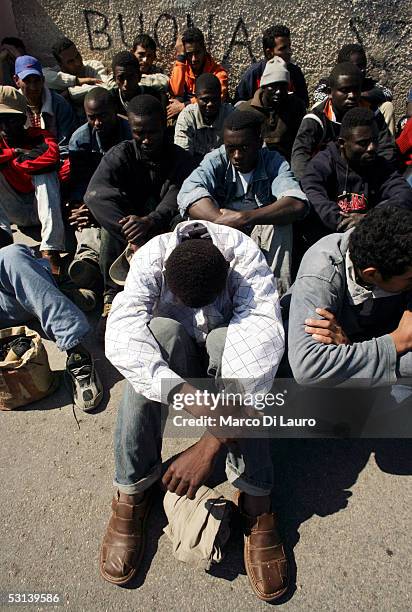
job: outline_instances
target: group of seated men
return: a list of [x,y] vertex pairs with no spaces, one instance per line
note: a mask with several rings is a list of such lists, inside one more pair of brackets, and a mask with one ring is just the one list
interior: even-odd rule
[[[145,524],[155,483],[161,478],[165,488],[192,499],[211,473],[220,449],[227,448],[227,477],[240,492],[237,502],[245,530],[245,564],[252,588],[260,600],[273,601],[284,595],[288,585],[288,563],[269,500],[275,478],[268,440],[216,437],[208,430],[198,442],[179,455],[161,476],[161,404],[170,404],[177,393],[187,399],[195,390],[187,379],[208,375],[220,380],[240,379],[251,394],[269,392],[282,359],[300,385],[364,379],[372,386],[389,385],[412,374],[412,220],[412,98],[397,134],[391,92],[367,75],[366,52],[359,44],[347,44],[339,51],[337,64],[315,89],[315,104],[309,111],[309,93],[301,68],[292,62],[289,28],[278,25],[263,32],[263,59],[246,70],[230,102],[227,71],[208,53],[201,30],[188,28],[176,42],[176,59],[169,78],[156,64],[156,44],[148,34],[138,35],[131,50],[114,55],[111,74],[96,60],[84,61],[74,42],[64,37],[52,47],[56,66],[43,67],[18,38],[3,39],[0,54],[0,326],[38,318],[46,334],[67,354],[67,370],[76,407],[92,411],[103,398],[102,385],[84,341],[91,328],[83,312],[102,306],[96,335],[106,342],[106,355],[127,380],[115,430],[116,495],[100,558],[100,574],[112,584],[125,585],[136,574],[144,549]],[[28,247],[13,244],[12,223],[22,228],[39,225],[41,236],[38,259]],[[187,401],[184,408],[194,416],[209,415],[209,405]]]

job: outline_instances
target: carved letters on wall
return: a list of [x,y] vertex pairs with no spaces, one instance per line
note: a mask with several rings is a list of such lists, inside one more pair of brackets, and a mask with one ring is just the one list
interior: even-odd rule
[[[127,40],[123,15],[118,12],[116,23],[110,22],[109,18],[101,11],[83,9],[90,50],[99,51],[107,51],[113,47],[113,38],[112,34],[113,28],[117,28],[120,33],[121,39],[126,48],[131,48],[133,40]],[[178,22],[176,16],[170,13],[164,12],[158,16],[155,22],[152,34],[160,50],[164,51],[173,50],[179,31]],[[236,46],[245,49],[251,61],[256,61],[246,25],[240,16],[235,25],[227,47],[224,52],[222,62],[228,62],[232,51]],[[209,14],[207,20],[207,26],[204,30],[207,44],[211,48],[213,41],[213,26],[215,22],[215,14]],[[137,31],[135,31],[134,36],[140,33],[146,32],[143,12],[137,15],[139,25]],[[193,18],[189,13],[185,15],[187,27],[191,27],[195,25]]]

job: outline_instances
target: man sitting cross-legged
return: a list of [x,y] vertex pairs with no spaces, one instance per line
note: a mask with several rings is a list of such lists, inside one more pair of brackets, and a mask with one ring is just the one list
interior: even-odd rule
[[60,95],[55,91],[51,90],[45,85],[42,66],[38,60],[31,56],[25,55],[16,59],[15,68],[15,84],[26,98],[27,108],[28,126],[45,129],[53,135],[57,140],[61,154],[67,156],[68,145],[70,137],[78,125],[77,118],[70,104]]
[[83,411],[90,411],[97,407],[103,396],[103,389],[94,365],[93,358],[82,343],[90,328],[85,316],[65,295],[60,292],[54,282],[48,262],[36,259],[26,245],[7,245],[11,238],[0,228],[0,327],[4,328],[25,323],[35,318],[39,320],[44,332],[55,341],[59,349],[67,352],[66,373],[72,392],[74,404]]
[[110,80],[104,65],[99,60],[84,60],[75,43],[66,37],[63,37],[56,41],[52,48],[52,53],[58,65],[51,67],[44,67],[43,70],[46,84],[49,88],[57,91],[63,95],[65,95],[72,104],[80,117],[84,117],[83,112],[83,103],[84,97],[89,89],[97,85],[101,85],[106,87],[110,86]]
[[[392,135],[395,135],[395,124],[394,109],[392,101],[393,97],[391,91],[386,87],[367,75],[367,58],[365,50],[360,44],[346,44],[339,50],[337,58],[337,64],[345,62],[350,62],[356,65],[363,75],[362,92],[362,100],[367,103],[372,110],[379,108]],[[315,88],[313,98],[315,104],[324,101],[328,95],[328,79],[323,77]]]
[[291,33],[288,27],[282,24],[278,24],[268,28],[263,32],[262,39],[262,43],[264,58],[253,64],[246,71],[243,75],[236,89],[235,96],[235,102],[242,101],[246,101],[252,98],[261,85],[261,78],[268,61],[276,57],[284,61],[290,74],[289,91],[293,92],[301,99],[306,109],[309,105],[309,99],[306,81],[303,73],[300,67],[291,61],[292,53]]
[[261,119],[255,112],[235,110],[224,122],[224,145],[205,156],[199,167],[186,179],[179,193],[178,202],[182,216],[187,215],[193,219],[202,219],[240,229],[251,236],[259,244],[278,281],[278,288],[282,293],[290,287],[291,277],[292,223],[305,216],[307,209],[307,199],[293,175],[287,162],[278,152],[262,148]]
[[174,219],[177,215],[177,194],[183,181],[193,169],[193,162],[191,156],[180,148],[168,142],[165,111],[160,101],[150,95],[143,94],[136,97],[128,103],[128,116],[133,138],[117,145],[104,155],[90,182],[84,201],[101,227],[101,240],[100,265],[104,281],[104,309],[99,329],[102,335],[112,300],[119,288],[111,279],[109,273],[110,266],[130,242],[135,248],[142,245],[155,235],[169,230]]
[[204,73],[196,79],[195,91],[196,103],[187,105],[179,115],[176,123],[174,140],[175,144],[186,150],[200,163],[205,154],[219,147],[223,142],[223,126],[225,118],[234,110],[231,104],[221,101],[221,85],[219,80],[214,74]]
[[[210,375],[219,385],[235,378],[251,394],[270,391],[284,348],[282,327],[275,280],[259,249],[249,237],[231,228],[207,222],[190,221],[179,224],[174,231],[154,238],[136,252],[131,261],[124,291],[115,298],[107,326],[106,354],[127,380],[119,410],[115,438],[115,486],[119,489],[112,503],[113,512],[102,544],[100,566],[101,575],[112,584],[123,585],[130,581],[136,573],[143,554],[146,518],[149,510],[154,485],[161,477],[161,422],[162,404],[169,404],[178,393],[187,412],[197,416],[210,414],[208,405],[200,400],[191,406],[191,395],[197,391],[187,379]],[[281,596],[287,589],[287,561],[277,529],[276,515],[270,511],[270,493],[274,482],[269,439],[237,438],[218,438],[209,430],[198,441],[185,450],[171,463],[163,477],[163,483],[169,491],[193,499],[197,490],[212,473],[218,452],[225,445],[228,452],[226,469],[229,481],[241,492],[239,503],[245,536],[245,565],[254,591],[261,600],[272,601]],[[242,409],[234,407],[238,417]]]
[[304,190],[312,206],[310,214],[303,224],[302,230],[311,244],[330,232],[345,231],[351,228],[363,218],[366,212],[385,200],[399,200],[412,210],[412,190],[405,179],[389,162],[378,154],[378,130],[374,114],[371,110],[364,108],[356,108],[347,112],[343,119],[338,142],[329,143],[325,150],[318,153],[311,161],[301,183]]

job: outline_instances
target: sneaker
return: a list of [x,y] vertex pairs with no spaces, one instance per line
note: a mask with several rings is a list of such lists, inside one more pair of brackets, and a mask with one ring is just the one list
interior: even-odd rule
[[74,259],[70,264],[68,268],[68,274],[75,285],[82,288],[94,287],[96,284],[96,280],[101,277],[100,268],[98,262],[90,258],[85,257],[81,259]]
[[88,354],[80,353],[71,353],[68,357],[66,363],[66,374],[70,383],[73,396],[73,401],[74,405],[85,412],[91,411],[98,406],[103,396],[103,387],[94,366],[93,358]]

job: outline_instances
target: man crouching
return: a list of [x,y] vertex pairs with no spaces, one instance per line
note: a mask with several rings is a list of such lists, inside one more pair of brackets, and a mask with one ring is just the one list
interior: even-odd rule
[[[161,406],[172,403],[176,393],[182,398],[185,410],[196,417],[210,414],[210,407],[201,400],[193,405],[183,397],[196,394],[196,389],[186,380],[201,375],[214,376],[217,381],[235,379],[248,384],[247,392],[264,394],[270,390],[284,349],[284,336],[275,279],[258,247],[248,236],[232,228],[203,221],[181,222],[173,232],[155,237],[137,251],[132,259],[124,291],[116,296],[108,321],[106,337],[106,355],[126,378],[123,398],[119,408],[115,439],[115,485],[118,490],[112,504],[113,512],[102,545],[100,567],[101,575],[112,584],[124,585],[136,575],[144,550],[145,526],[154,484],[161,478]],[[227,447],[226,471],[229,481],[240,491],[238,504],[242,516],[245,536],[245,564],[253,590],[261,600],[272,601],[283,595],[287,588],[287,562],[277,527],[277,516],[270,511],[270,494],[274,482],[269,439],[221,439],[207,431],[198,441],[180,454],[170,465],[163,477],[163,484],[169,491],[193,499],[197,490],[212,473],[217,455],[223,444]]]

